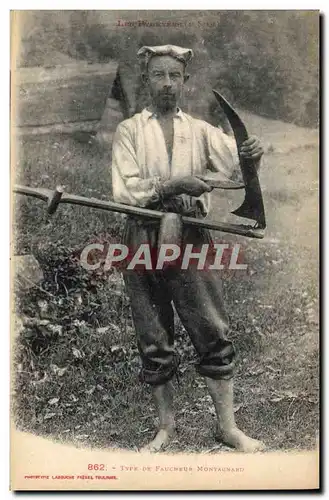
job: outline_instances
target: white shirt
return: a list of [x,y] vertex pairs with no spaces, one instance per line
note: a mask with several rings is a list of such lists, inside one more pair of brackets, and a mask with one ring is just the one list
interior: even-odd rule
[[[212,171],[211,177],[222,181],[233,180],[241,180],[237,150],[234,138],[223,133],[221,129],[213,126],[206,122],[192,117],[178,109],[174,119],[174,135],[172,157],[170,163],[162,129],[156,115],[146,108],[141,112],[120,123],[115,132],[112,149],[112,174],[113,196],[115,201],[125,204],[136,205],[142,207],[159,200],[159,187],[162,182],[171,178],[194,175],[204,175]],[[185,194],[181,195],[185,209],[195,205],[197,199],[200,200],[203,213],[207,215],[210,205],[210,193],[205,193],[198,198],[192,197]]]

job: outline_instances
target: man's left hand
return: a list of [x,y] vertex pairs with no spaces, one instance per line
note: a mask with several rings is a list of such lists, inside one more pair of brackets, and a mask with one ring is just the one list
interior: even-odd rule
[[264,153],[264,151],[260,141],[256,136],[250,136],[247,140],[243,142],[240,148],[240,155],[246,158],[249,158],[258,161],[260,160]]

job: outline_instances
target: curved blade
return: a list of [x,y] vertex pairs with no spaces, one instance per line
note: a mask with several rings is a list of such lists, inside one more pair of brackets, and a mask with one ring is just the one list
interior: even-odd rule
[[238,183],[234,181],[229,180],[225,181],[223,181],[215,179],[210,175],[204,175],[206,176],[201,176],[201,179],[213,188],[228,190],[231,190],[244,189],[245,187],[244,183]]
[[[241,206],[232,212],[233,214],[255,220],[259,228],[264,229],[266,226],[265,213],[262,195],[256,168],[255,163],[252,159],[245,158],[239,154],[239,159],[245,187],[245,198]],[[213,90],[215,96],[226,115],[232,128],[239,151],[241,144],[248,138],[248,134],[244,124],[236,112],[223,96],[215,90]]]

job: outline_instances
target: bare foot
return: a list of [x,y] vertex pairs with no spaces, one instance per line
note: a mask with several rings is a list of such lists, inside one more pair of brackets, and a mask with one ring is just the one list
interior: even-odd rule
[[174,433],[174,429],[160,429],[154,439],[140,450],[142,452],[156,452],[164,449],[169,443]]
[[265,445],[262,441],[254,439],[249,437],[236,427],[234,427],[227,431],[222,431],[216,433],[216,439],[221,441],[226,444],[235,448],[239,451],[247,453],[252,453],[257,451],[261,451],[265,449]]

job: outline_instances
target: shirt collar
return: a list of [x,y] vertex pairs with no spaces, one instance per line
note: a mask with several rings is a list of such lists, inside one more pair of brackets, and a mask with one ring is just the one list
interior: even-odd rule
[[[150,118],[157,118],[157,114],[150,109],[145,107],[141,113],[143,119],[146,123]],[[180,108],[178,106],[177,109],[175,116],[174,114],[174,118],[178,118],[182,119],[184,118],[184,114]]]

